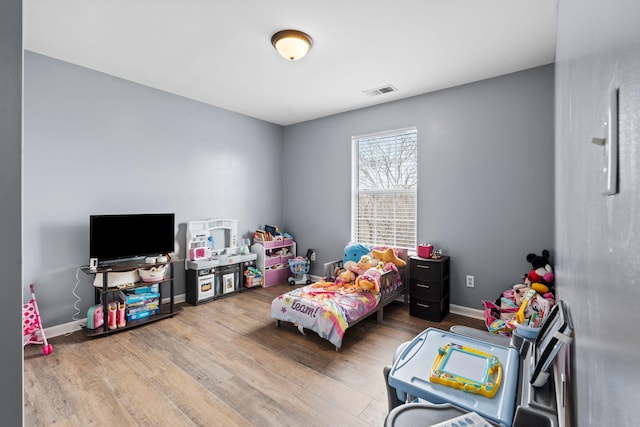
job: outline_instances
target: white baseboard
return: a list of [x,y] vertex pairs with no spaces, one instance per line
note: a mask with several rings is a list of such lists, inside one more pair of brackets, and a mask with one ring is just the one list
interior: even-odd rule
[[[53,338],[59,336],[70,334],[76,331],[81,330],[83,326],[87,325],[87,320],[85,316],[85,318],[77,320],[63,324],[50,327],[44,329],[44,332],[47,338],[48,339]],[[181,303],[186,301],[186,294],[174,295],[174,303],[176,304]],[[163,303],[169,303],[169,298],[163,298]]]
[[82,327],[86,325],[87,321],[86,316],[85,318],[47,328],[43,329],[48,340],[58,336],[67,335],[82,329]]
[[467,317],[479,319],[484,321],[484,311],[480,309],[471,308],[463,306],[456,305],[454,304],[450,304],[450,312],[454,314],[462,315]]
[[[76,320],[67,323],[46,328],[44,331],[48,339],[58,336],[69,334],[82,329],[82,327],[86,325],[86,318]],[[456,314],[478,319],[484,320],[484,311],[482,310],[451,304],[450,307],[450,312]],[[174,297],[174,304],[182,303],[186,301],[186,294],[181,294]],[[322,277],[309,275],[312,280],[318,280]],[[164,298],[163,303],[169,303],[169,298]]]

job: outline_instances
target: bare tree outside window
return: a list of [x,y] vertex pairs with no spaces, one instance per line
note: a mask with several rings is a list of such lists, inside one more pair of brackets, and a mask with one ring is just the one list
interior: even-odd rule
[[411,128],[370,135],[353,137],[352,166],[352,240],[361,243],[394,246],[404,248],[416,248],[417,178],[417,128]]

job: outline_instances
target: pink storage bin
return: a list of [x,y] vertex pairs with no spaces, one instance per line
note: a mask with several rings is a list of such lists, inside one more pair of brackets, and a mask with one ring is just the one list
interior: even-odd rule
[[264,274],[265,274],[265,286],[271,286],[280,283],[285,283],[291,274],[288,266],[283,266],[282,268],[278,268],[266,269]]
[[433,250],[433,245],[429,244],[420,244],[422,245],[418,245],[417,251],[417,255],[422,258],[431,258]]
[[271,257],[265,257],[264,263],[266,268],[267,267],[273,266],[280,263],[281,263],[281,257],[279,256],[273,256]]
[[272,240],[274,241],[264,241],[256,240],[255,243],[259,243],[260,244],[265,248],[272,248],[281,246],[281,243],[278,241]]

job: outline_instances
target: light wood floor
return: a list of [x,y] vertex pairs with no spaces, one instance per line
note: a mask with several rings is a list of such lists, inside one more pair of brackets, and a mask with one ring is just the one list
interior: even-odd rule
[[396,301],[385,309],[384,322],[376,323],[375,315],[346,331],[342,349],[336,353],[334,346],[310,331],[303,337],[291,323],[276,327],[270,316],[270,303],[274,297],[290,289],[287,284],[256,289],[199,306],[181,305],[185,309],[174,317],[102,338],[87,338],[82,331],[50,339],[55,352],[48,356],[42,356],[41,345],[25,346],[24,377],[25,426],[319,426],[382,426],[387,410],[386,390],[382,374],[383,365],[390,364],[395,347],[429,327],[447,328],[456,323],[484,329],[483,321],[449,314],[442,323],[435,323],[408,316],[408,306]]

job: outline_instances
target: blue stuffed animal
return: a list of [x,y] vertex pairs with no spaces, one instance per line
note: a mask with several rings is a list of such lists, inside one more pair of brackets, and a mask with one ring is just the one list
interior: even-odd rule
[[343,265],[345,265],[348,261],[352,261],[356,263],[360,261],[361,257],[370,253],[370,248],[362,244],[358,243],[350,243],[344,248]]

